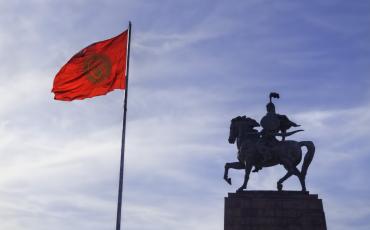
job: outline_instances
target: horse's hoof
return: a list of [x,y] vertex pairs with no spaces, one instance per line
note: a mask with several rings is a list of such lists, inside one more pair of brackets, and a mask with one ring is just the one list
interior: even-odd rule
[[236,190],[237,194],[239,192],[243,192],[244,189],[246,189],[242,187]]
[[225,181],[230,185],[232,185],[231,178],[224,178]]
[[278,191],[282,191],[283,185],[281,184],[277,184],[277,187]]

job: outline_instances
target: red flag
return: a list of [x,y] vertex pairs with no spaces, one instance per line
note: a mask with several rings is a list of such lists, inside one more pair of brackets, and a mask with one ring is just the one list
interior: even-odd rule
[[126,76],[126,67],[128,32],[126,29],[126,31],[115,37],[102,41],[94,43],[83,49],[72,57],[60,70],[55,77],[52,92],[54,92],[56,100],[73,101],[71,100],[90,98],[95,96],[104,95],[115,89],[125,89],[126,85],[125,80]]

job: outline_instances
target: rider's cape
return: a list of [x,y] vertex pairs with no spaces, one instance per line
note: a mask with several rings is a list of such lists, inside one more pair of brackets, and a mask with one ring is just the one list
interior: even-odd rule
[[260,124],[265,131],[277,132],[279,131],[284,132],[290,128],[293,127],[298,127],[299,125],[289,120],[289,119],[286,115],[282,115],[274,113],[267,113],[261,120]]

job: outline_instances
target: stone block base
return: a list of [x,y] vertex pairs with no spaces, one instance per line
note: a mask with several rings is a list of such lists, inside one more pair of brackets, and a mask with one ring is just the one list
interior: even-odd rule
[[225,200],[224,230],[327,230],[325,216],[321,199],[318,199],[318,195],[309,194],[308,192],[290,191],[245,191],[236,193],[229,193]]

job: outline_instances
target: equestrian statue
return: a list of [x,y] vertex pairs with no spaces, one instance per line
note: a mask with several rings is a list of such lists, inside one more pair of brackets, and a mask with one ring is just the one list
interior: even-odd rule
[[[272,92],[269,96],[269,102],[266,106],[267,114],[261,119],[260,123],[253,119],[245,116],[240,116],[236,117],[231,120],[230,131],[228,140],[230,144],[236,143],[238,151],[237,157],[238,161],[225,164],[224,180],[231,185],[231,178],[228,177],[228,172],[230,168],[240,170],[244,169],[245,173],[244,182],[237,192],[245,190],[249,179],[250,172],[257,172],[264,167],[274,166],[280,164],[288,171],[277,183],[277,188],[280,192],[283,187],[283,182],[293,175],[297,176],[300,182],[303,191],[306,191],[305,180],[308,168],[314,156],[315,151],[315,147],[312,141],[300,141],[286,140],[285,138],[303,130],[302,129],[286,132],[293,127],[298,127],[300,126],[290,120],[286,115],[277,114],[275,108],[272,98],[280,98],[278,93]],[[308,152],[305,153],[301,170],[297,168],[302,159],[302,147],[306,148]],[[262,127],[261,131],[257,131],[256,127]]]

